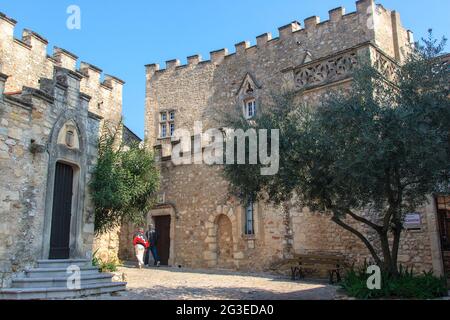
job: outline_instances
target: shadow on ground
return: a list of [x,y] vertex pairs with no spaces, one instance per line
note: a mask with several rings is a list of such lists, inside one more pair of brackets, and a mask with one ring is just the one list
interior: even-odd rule
[[[219,275],[221,276],[226,275],[233,276],[252,277],[257,278],[270,279],[270,281],[283,282],[293,282],[290,276],[280,274],[268,271],[262,272],[249,272],[239,271],[228,269],[193,269],[180,267],[168,266],[162,266],[158,268],[152,266],[151,268],[146,267],[145,270],[158,270],[175,273],[197,274],[212,275]],[[329,283],[328,279],[323,278],[311,277],[311,278],[302,279],[301,283],[328,285]],[[133,262],[128,262],[124,264],[124,268],[134,269],[138,269]]]
[[337,287],[328,285],[327,280],[292,281],[289,277],[264,273],[248,273],[229,270],[197,270],[181,268],[170,268],[166,267],[156,268],[148,268],[140,270],[134,267],[125,267],[120,269],[127,274],[128,284],[127,291],[106,299],[127,300],[213,300],[217,299],[230,300],[332,300],[337,298]]
[[163,286],[158,286],[151,288],[134,288],[120,294],[117,298],[148,300],[197,300],[219,299],[232,300],[331,300],[335,299],[335,295],[330,293],[328,289],[322,288],[307,289],[283,293],[279,293],[268,290],[257,289],[253,288],[233,287],[208,288],[190,287],[184,287],[170,288]]

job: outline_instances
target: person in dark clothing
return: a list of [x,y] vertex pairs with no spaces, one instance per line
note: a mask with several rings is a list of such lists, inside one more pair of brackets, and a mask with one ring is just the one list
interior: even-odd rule
[[145,259],[145,263],[148,267],[150,258],[150,253],[152,254],[154,261],[154,265],[158,267],[160,266],[160,261],[157,250],[158,236],[156,231],[154,227],[150,225],[148,229],[148,231],[146,231],[145,236],[149,243],[149,246],[146,252]]

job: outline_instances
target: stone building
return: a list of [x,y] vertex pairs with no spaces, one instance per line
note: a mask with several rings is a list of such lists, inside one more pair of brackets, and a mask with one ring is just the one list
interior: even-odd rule
[[[221,175],[222,167],[218,165],[174,165],[171,159],[173,145],[171,135],[175,129],[182,128],[193,132],[195,121],[202,121],[203,131],[216,125],[214,118],[214,110],[232,110],[238,104],[250,118],[273,92],[302,89],[301,99],[314,105],[332,89],[343,90],[351,84],[351,71],[360,61],[369,60],[388,74],[397,62],[402,64],[414,34],[402,26],[398,12],[388,10],[370,0],[356,1],[356,11],[348,13],[341,7],[329,11],[329,19],[321,22],[317,15],[306,19],[302,25],[296,21],[279,28],[279,36],[273,39],[269,32],[258,36],[253,46],[247,40],[236,44],[234,54],[225,49],[211,52],[209,60],[204,61],[197,55],[187,57],[187,64],[181,65],[179,60],[167,60],[165,70],[154,64],[146,65],[146,125],[145,134],[147,141],[156,151],[161,161],[162,187],[158,206],[149,213],[149,222],[154,221],[161,235],[160,249],[166,263],[191,267],[232,268],[252,271],[266,269],[273,263],[293,253],[337,253],[345,255],[350,261],[361,262],[370,256],[362,242],[330,221],[330,217],[320,216],[307,210],[294,210],[287,217],[280,210],[261,202],[245,204],[227,194],[227,183]],[[421,270],[434,270],[436,274],[443,274],[443,260],[435,199],[430,199],[430,204],[420,210],[415,226],[405,230],[399,258],[400,263]],[[440,206],[445,207],[444,201],[439,197]],[[364,232],[362,225],[355,226]]]
[[[37,266],[63,266],[66,260],[85,268],[90,266],[94,237],[94,222],[93,207],[89,196],[88,183],[97,155],[97,144],[102,122],[106,120],[116,122],[120,121],[122,109],[122,89],[124,82],[116,77],[105,75],[104,81],[100,81],[102,70],[83,61],[77,70],[77,56],[63,49],[55,47],[53,56],[47,55],[47,40],[33,31],[24,29],[22,39],[13,37],[16,21],[0,13],[0,211],[0,287],[10,287],[13,278],[25,270]],[[90,281],[95,282],[97,275],[91,275]],[[58,261],[45,262],[49,259]]]

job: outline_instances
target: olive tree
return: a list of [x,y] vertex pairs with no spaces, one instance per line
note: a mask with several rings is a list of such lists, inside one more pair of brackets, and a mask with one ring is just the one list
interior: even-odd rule
[[[276,204],[291,202],[295,199],[295,203],[312,211],[331,215],[332,221],[353,234],[364,243],[376,263],[393,276],[398,276],[398,255],[405,214],[425,205],[430,194],[448,190],[450,170],[450,125],[449,72],[448,67],[439,57],[445,43],[445,38],[439,44],[430,35],[430,39],[423,39],[423,45],[416,45],[404,63],[396,67],[394,74],[388,77],[370,63],[362,64],[354,73],[351,88],[342,92],[334,91],[317,106],[308,106],[301,101],[302,92],[292,92],[274,95],[273,102],[260,105],[259,114],[249,122],[237,112],[226,115],[222,120],[227,127],[245,129],[267,129],[276,128],[280,130],[280,170],[276,176],[260,176],[259,171],[260,165],[225,165],[224,174],[231,184],[231,191],[244,197],[261,198]],[[372,240],[355,225],[364,224],[376,237]]]
[[95,208],[95,233],[100,234],[109,231],[125,222],[143,223],[146,215],[154,203],[156,193],[159,187],[159,171],[155,162],[153,153],[142,147],[137,143],[126,146],[119,142],[119,128],[110,129],[106,124],[98,144],[98,160],[93,172],[91,181],[89,185]]

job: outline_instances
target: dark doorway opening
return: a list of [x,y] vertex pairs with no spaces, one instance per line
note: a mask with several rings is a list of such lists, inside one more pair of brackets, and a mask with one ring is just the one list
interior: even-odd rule
[[445,272],[449,278],[450,276],[450,196],[438,196],[437,199],[437,211],[439,223],[439,227],[441,242],[443,260]]
[[155,228],[156,232],[158,236],[158,241],[157,246],[158,254],[160,259],[161,265],[167,266],[169,265],[170,249],[170,232],[171,216],[154,216]]
[[70,234],[72,209],[73,179],[74,171],[72,167],[63,163],[58,162],[56,165],[53,201],[52,217],[51,228],[50,249],[49,259],[69,259],[70,255]]

